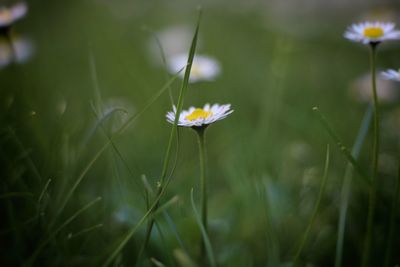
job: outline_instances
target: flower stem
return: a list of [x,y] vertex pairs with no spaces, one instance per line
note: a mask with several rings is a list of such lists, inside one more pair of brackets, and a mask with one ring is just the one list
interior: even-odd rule
[[376,195],[377,193],[376,184],[378,169],[379,145],[379,121],[379,104],[376,85],[376,53],[377,43],[371,43],[370,57],[372,90],[373,95],[374,113],[374,129],[373,152],[373,166],[370,189],[369,196],[369,203],[367,223],[367,229],[362,260],[362,267],[367,267],[369,264],[369,258],[371,250],[371,244],[373,227],[373,223],[375,211],[376,201]]
[[[200,171],[200,177],[201,199],[201,220],[205,230],[206,234],[208,234],[208,226],[207,203],[207,183],[205,175],[206,164],[205,141],[205,128],[198,128],[200,129],[196,129],[198,140],[199,149]],[[201,258],[203,258],[205,251],[205,246],[204,240],[201,240]]]

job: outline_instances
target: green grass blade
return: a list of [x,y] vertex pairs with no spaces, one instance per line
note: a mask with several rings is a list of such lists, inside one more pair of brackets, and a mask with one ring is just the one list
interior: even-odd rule
[[[116,113],[118,112],[122,112],[126,114],[127,112],[125,109],[116,107],[111,109],[105,113],[99,113],[96,111],[97,122],[96,123],[90,130],[86,135],[81,144],[81,147],[83,148],[87,147],[86,146],[101,126],[111,117]],[[93,105],[92,103],[92,109],[96,109]],[[100,114],[102,115],[97,115]]]
[[330,125],[325,116],[320,112],[318,107],[314,107],[313,110],[318,116],[319,120],[325,129],[336,144],[342,153],[346,158],[352,165],[353,167],[358,173],[362,181],[370,185],[371,183],[369,176],[365,173],[358,163],[352,155],[348,148],[345,146],[339,137]]
[[174,235],[182,250],[186,252],[187,253],[188,251],[185,244],[178,231],[178,229],[176,225],[173,220],[169,214],[165,209],[163,212],[164,219],[166,220],[166,221],[170,229]]
[[305,232],[301,240],[298,248],[294,257],[293,263],[292,267],[297,267],[297,264],[302,251],[309,237],[310,232],[316,218],[320,205],[323,195],[325,191],[327,179],[330,160],[330,153],[329,145],[328,144],[327,148],[324,171],[317,200],[310,220]]
[[[165,187],[164,183],[166,179],[168,172],[173,142],[178,131],[178,122],[183,106],[184,100],[188,87],[191,69],[196,49],[199,30],[202,12],[200,8],[195,32],[194,34],[189,52],[187,63],[181,88],[179,94],[174,122],[170,134],[165,155],[164,157],[162,170],[159,182],[160,183],[157,192],[157,196]],[[145,242],[144,240],[143,246],[146,247],[149,241],[154,222],[153,220],[149,222],[149,226],[146,232]],[[158,205],[157,202],[156,209]]]
[[95,108],[98,114],[100,114],[103,112],[102,105],[102,99],[101,95],[100,90],[97,73],[95,58],[93,54],[92,50],[89,51],[89,56],[90,72],[92,80],[94,92],[95,99],[94,104],[95,104]]
[[[168,80],[170,76],[168,72],[168,66],[166,56],[160,40],[155,32],[147,27],[145,27],[144,30],[145,30],[150,33],[150,34],[153,38],[155,41],[157,46],[160,53],[161,59],[163,63],[164,67],[166,80]],[[172,93],[172,89],[171,86],[168,90],[171,103],[171,105],[174,105],[174,102]]]
[[175,249],[174,251],[174,255],[176,260],[181,267],[197,267],[197,265],[195,263],[186,252],[180,249]]
[[48,180],[42,190],[38,198],[37,205],[39,208],[41,203],[41,202],[52,180],[53,179],[48,179]]
[[165,187],[163,187],[160,193],[155,199],[141,219],[140,219],[136,225],[131,228],[128,232],[122,239],[117,246],[104,262],[102,266],[105,267],[109,266],[116,258],[123,248],[136,232],[139,227],[149,218],[154,211],[158,205],[159,201],[164,195],[166,191],[166,188],[169,184],[171,180],[169,176],[165,183]]
[[[116,248],[106,260],[102,266],[104,267],[109,266],[124,247],[136,232],[139,227],[147,220],[158,206],[161,198],[163,196],[170,181],[170,177],[167,177],[168,168],[169,164],[170,156],[172,145],[175,135],[177,131],[177,124],[181,110],[182,110],[184,97],[188,86],[191,67],[193,61],[194,55],[196,49],[197,39],[200,23],[201,16],[201,12],[200,12],[195,32],[191,46],[189,54],[188,63],[186,67],[184,78],[180,92],[178,100],[176,115],[173,127],[172,127],[166,152],[164,159],[163,167],[157,194],[155,200],[148,210],[135,226],[129,231]],[[148,227],[144,244],[144,248],[145,247],[150,237],[151,232],[154,222],[155,221],[151,220]],[[165,89],[165,90],[169,87],[171,83],[167,83]],[[123,126],[120,131],[124,130]],[[176,78],[178,74],[173,77]]]
[[157,267],[166,267],[163,263],[154,258],[150,258],[150,261]]
[[216,267],[216,264],[213,251],[212,248],[211,243],[208,236],[195,205],[194,201],[193,192],[193,187],[191,190],[191,203],[192,207],[195,217],[197,223],[200,229],[203,239],[208,258],[208,259],[210,263],[211,267]]
[[171,199],[167,201],[162,205],[159,206],[154,212],[152,216],[155,217],[159,214],[166,210],[167,209],[171,206],[175,204],[179,201],[179,198],[176,194],[175,196],[171,198]]
[[[348,206],[351,189],[351,185],[353,174],[353,170],[352,165],[348,162],[346,169],[343,183],[341,191],[341,199],[339,215],[338,224],[338,236],[336,246],[335,267],[339,267],[342,265],[343,247],[347,213]],[[358,159],[362,146],[364,143],[371,123],[373,111],[372,105],[369,105],[366,111],[364,116],[359,130],[354,144],[351,152],[354,158]]]
[[70,233],[68,236],[68,240],[73,239],[77,237],[81,237],[80,236],[85,234],[94,230],[96,230],[103,227],[103,224],[99,223],[101,224],[97,224],[90,227],[88,227],[76,233]]

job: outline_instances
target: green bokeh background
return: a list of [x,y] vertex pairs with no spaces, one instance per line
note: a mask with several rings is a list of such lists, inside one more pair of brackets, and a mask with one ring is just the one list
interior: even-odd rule
[[[222,65],[222,73],[215,81],[190,84],[184,107],[209,103],[231,103],[235,113],[210,127],[207,133],[207,177],[209,181],[210,236],[219,266],[284,266],[290,262],[311,215],[321,181],[327,144],[331,142],[331,160],[327,188],[316,220],[301,258],[309,266],[334,266],[340,196],[346,162],[311,110],[316,105],[325,114],[346,145],[352,146],[368,104],[352,97],[353,81],[369,71],[368,47],[348,42],[341,36],[350,23],[369,18],[399,19],[399,6],[391,2],[301,1],[171,1],[85,0],[81,1],[30,1],[28,16],[15,25],[14,32],[29,37],[34,46],[34,54],[26,64],[11,64],[0,71],[1,165],[1,195],[11,192],[31,192],[33,196],[25,198],[1,198],[0,266],[21,266],[51,233],[49,225],[67,191],[107,139],[102,129],[96,127],[96,118],[90,103],[100,106],[103,112],[113,107],[122,108],[129,113],[115,112],[105,120],[104,129],[109,135],[129,116],[139,112],[166,81],[164,68],[156,62],[150,46],[153,39],[151,31],[158,33],[169,27],[185,25],[194,33],[198,4],[203,8],[198,53],[214,56]],[[114,142],[122,158],[110,147],[96,160],[55,223],[58,227],[80,208],[99,196],[103,198],[56,234],[38,254],[33,266],[100,266],[123,235],[136,224],[146,211],[142,174],[154,188],[160,174],[171,125],[165,121],[165,114],[172,106],[166,92]],[[190,191],[193,187],[197,202],[199,166],[197,145],[194,132],[188,129],[180,129],[177,165],[163,202],[178,194],[180,200],[167,210],[190,256],[196,260],[200,235],[190,204]],[[394,100],[382,106],[382,140],[378,198],[371,266],[382,266],[390,211],[397,171],[400,128],[398,101]],[[352,186],[344,246],[343,266],[359,265],[364,236],[368,203],[368,190],[355,176]],[[180,246],[164,216],[158,218],[160,232],[155,229],[146,256],[158,259],[167,266],[180,266],[172,252]],[[120,254],[115,266],[134,266],[146,231],[143,225]],[[398,68],[400,64],[400,43],[381,46],[378,56],[378,69]],[[361,154],[360,164],[369,172],[372,134],[369,134]],[[399,264],[400,241],[395,235],[391,262]],[[37,211],[38,199],[48,179],[52,180],[41,202],[39,217],[29,220]],[[69,233],[75,234],[101,222],[103,226],[69,239]],[[182,81],[175,81],[171,91],[176,98]],[[91,54],[96,68],[98,91],[92,74]],[[400,90],[400,84],[390,84],[394,89]],[[146,261],[139,266],[149,266]]]

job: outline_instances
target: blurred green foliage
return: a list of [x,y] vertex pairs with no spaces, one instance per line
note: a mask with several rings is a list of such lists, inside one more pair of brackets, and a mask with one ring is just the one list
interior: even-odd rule
[[[207,176],[210,186],[210,237],[219,266],[288,266],[311,215],[321,182],[327,143],[331,141],[312,112],[312,107],[319,106],[349,148],[354,141],[368,104],[356,100],[351,93],[356,79],[369,71],[367,48],[347,42],[342,36],[346,26],[369,15],[376,7],[365,3],[353,4],[336,1],[323,4],[303,2],[304,11],[299,3],[284,5],[278,1],[267,3],[259,1],[126,1],[89,0],[85,1],[45,1],[29,3],[29,15],[15,26],[14,32],[29,37],[34,44],[34,54],[26,64],[12,64],[0,70],[0,127],[1,184],[0,266],[23,266],[36,253],[32,266],[100,266],[124,234],[136,224],[146,211],[146,195],[141,176],[145,175],[154,189],[160,174],[170,128],[164,117],[171,108],[168,93],[164,94],[120,136],[115,139],[116,150],[109,146],[88,171],[64,210],[56,217],[63,198],[84,169],[118,126],[143,108],[145,104],[166,82],[165,69],[157,61],[150,44],[154,40],[148,28],[157,33],[169,27],[184,25],[194,32],[198,4],[203,4],[204,14],[200,29],[199,53],[213,56],[221,63],[222,73],[215,81],[190,84],[184,107],[206,103],[231,103],[235,112],[228,118],[210,127],[207,134]],[[180,129],[177,165],[163,202],[178,194],[180,200],[168,209],[168,216],[159,215],[145,258],[153,257],[167,266],[180,266],[176,256],[179,247],[197,261],[199,233],[190,204],[190,188],[198,195],[199,160],[195,135],[190,129]],[[301,259],[308,266],[333,266],[337,235],[340,194],[347,160],[333,144],[327,188]],[[373,239],[372,266],[382,266],[390,209],[396,179],[400,128],[398,100],[382,106],[382,141],[377,210]],[[365,231],[368,198],[367,187],[353,179],[345,236],[343,266],[359,265]],[[144,224],[120,253],[114,266],[134,266],[146,232]],[[378,56],[378,68],[399,68],[400,44],[383,45]],[[371,134],[363,147],[360,162],[367,172],[370,168]],[[101,200],[86,210],[55,234],[56,230],[76,212],[100,195]],[[92,104],[105,114],[111,111],[100,128]],[[176,80],[171,88],[175,99],[181,83]],[[90,56],[94,58],[97,80],[93,79]],[[388,16],[399,11],[398,7],[387,5]],[[393,252],[400,249],[400,240],[394,237]],[[399,254],[393,253],[392,264],[400,262]],[[137,265],[152,266],[146,259]],[[175,235],[180,237],[183,249]],[[390,85],[399,90],[400,85]]]

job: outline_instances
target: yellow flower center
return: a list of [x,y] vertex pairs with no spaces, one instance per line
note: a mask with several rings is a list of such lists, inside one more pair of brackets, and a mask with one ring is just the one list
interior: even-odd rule
[[365,37],[372,38],[378,38],[383,36],[384,34],[384,32],[382,28],[380,27],[369,27],[364,29],[364,33],[363,33]]
[[205,119],[212,115],[212,112],[210,111],[206,111],[200,108],[197,108],[190,114],[185,117],[185,119],[187,119],[191,121],[199,119]]

